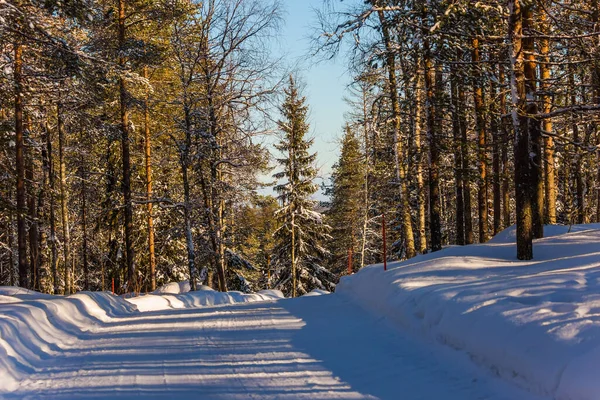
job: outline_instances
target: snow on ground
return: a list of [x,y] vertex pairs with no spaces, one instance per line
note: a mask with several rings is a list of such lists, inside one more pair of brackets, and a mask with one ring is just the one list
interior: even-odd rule
[[64,399],[77,398],[143,398],[268,399],[381,399],[508,400],[540,400],[480,370],[464,355],[435,344],[426,344],[389,327],[385,322],[340,296],[332,295],[214,307],[163,310],[150,313],[135,312],[131,304],[119,297],[107,293],[85,294],[75,296],[0,305],[0,332],[0,398],[24,398]]
[[[219,293],[205,287],[193,293],[185,283],[169,284],[152,294],[127,299],[104,292],[85,292],[66,297],[44,295],[16,288],[0,288],[0,398],[105,398],[141,396],[156,398],[309,398],[313,399],[354,398],[469,400],[473,399],[504,400],[598,400],[600,394],[600,224],[546,228],[547,237],[534,243],[534,261],[516,261],[513,229],[506,230],[486,244],[449,248],[400,263],[391,263],[385,273],[381,265],[370,266],[341,281],[333,295],[318,291],[297,299],[283,299],[280,291],[265,291],[250,295],[237,292]],[[506,380],[527,388],[527,392]]]
[[534,260],[526,262],[515,260],[514,228],[506,229],[487,244],[448,248],[436,253],[419,256],[404,262],[389,264],[387,273],[381,265],[369,266],[350,277],[343,278],[335,293],[353,301],[394,323],[422,337],[427,337],[468,353],[473,360],[491,369],[499,375],[538,393],[549,395],[558,400],[600,400],[600,287],[600,224],[567,227],[546,227],[546,238],[534,242]]
[[[136,305],[137,309],[142,312],[172,309],[190,308],[252,302],[274,300],[279,299],[284,297],[282,293],[276,290],[260,291],[254,294],[247,294],[235,291],[223,292],[216,291],[206,286],[195,292],[189,292],[189,283],[187,292],[179,292],[183,294],[149,294],[136,297],[127,298],[126,300],[131,303]],[[154,293],[170,293],[164,291]]]

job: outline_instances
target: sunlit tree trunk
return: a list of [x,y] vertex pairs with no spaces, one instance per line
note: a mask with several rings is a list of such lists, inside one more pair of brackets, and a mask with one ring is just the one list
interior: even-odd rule
[[[147,216],[149,253],[151,289],[153,292],[156,288],[156,269],[155,246],[154,234],[153,205],[151,201],[152,197],[152,174],[151,151],[150,125],[148,96],[147,94],[144,104],[144,128],[145,161],[146,183]],[[146,65],[143,72],[145,79],[148,79],[148,68]]]
[[59,294],[58,259],[58,253],[56,244],[57,238],[56,234],[55,203],[55,182],[52,144],[51,131],[46,121],[45,134],[46,132],[46,141],[47,163],[46,167],[48,176],[48,184],[49,218],[50,234],[49,238],[51,255],[50,258],[50,267],[52,276],[53,288],[53,294]]
[[122,155],[122,187],[124,202],[125,254],[127,289],[130,293],[137,291],[137,283],[135,280],[135,268],[133,244],[133,208],[131,196],[131,169],[130,150],[128,96],[124,74],[126,66],[125,47],[126,35],[126,25],[125,0],[118,0],[118,39],[119,51],[118,64],[121,69],[119,79],[120,107],[120,120]]
[[62,228],[63,242],[64,276],[64,294],[72,294],[71,278],[71,267],[70,234],[68,207],[68,197],[66,175],[65,150],[65,138],[63,112],[63,105],[59,102],[57,106],[57,125],[59,161],[59,186]]
[[[542,128],[544,135],[544,151],[545,171],[544,176],[545,180],[544,184],[545,192],[545,222],[549,224],[556,224],[556,192],[554,148],[554,143],[552,135],[553,127],[552,118],[545,118],[542,123]],[[542,82],[541,86],[543,94],[542,98],[543,102],[543,113],[549,113],[552,108],[552,98],[550,93],[551,87],[551,72],[549,62],[550,43],[548,38],[542,38],[540,44],[540,52],[541,56],[540,71]],[[542,12],[540,15],[541,24],[545,33],[549,33],[546,13]]]
[[17,216],[17,234],[19,286],[26,288],[28,285],[27,276],[28,268],[27,264],[26,219],[25,171],[24,152],[23,106],[22,52],[23,45],[17,41],[14,45],[14,73],[15,95],[15,135],[16,157],[16,173],[17,177],[16,184]]
[[474,65],[474,99],[475,107],[476,129],[478,137],[478,169],[479,173],[478,186],[478,206],[479,228],[479,242],[482,243],[489,240],[488,221],[488,213],[487,194],[488,190],[487,175],[487,157],[486,150],[487,142],[485,125],[484,104],[482,82],[481,65],[479,39],[472,39],[472,61]]
[[396,76],[396,62],[388,29],[388,24],[385,19],[383,11],[378,12],[380,22],[382,27],[383,40],[386,47],[386,56],[388,75],[389,94],[391,102],[393,116],[394,150],[396,177],[397,183],[400,187],[400,211],[402,231],[402,235],[404,238],[407,258],[415,257],[416,253],[413,230],[412,229],[412,221],[410,213],[410,208],[408,187],[406,181],[406,171],[404,161],[399,159],[403,156],[403,148],[401,140],[401,113],[398,95],[398,88]]
[[[417,226],[419,234],[419,253],[425,254],[427,250],[426,219],[425,188],[423,168],[423,154],[421,141],[422,131],[422,111],[423,89],[423,72],[421,68],[418,68],[416,79],[416,88],[415,92],[416,104],[415,103],[414,140],[416,159],[417,204]],[[420,67],[420,60],[417,60],[417,63]]]
[[465,210],[463,192],[463,178],[460,129],[460,123],[458,111],[458,94],[457,75],[455,70],[451,70],[451,90],[452,112],[452,124],[454,155],[454,168],[455,186],[456,200],[455,204],[456,224],[456,244],[461,245],[465,245],[465,238],[464,225],[465,227],[464,214]]

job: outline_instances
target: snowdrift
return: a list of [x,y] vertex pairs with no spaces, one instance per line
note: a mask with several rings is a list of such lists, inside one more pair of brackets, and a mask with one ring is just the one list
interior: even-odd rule
[[[175,292],[175,286],[171,284],[171,288],[162,287],[153,293],[176,293],[174,294],[149,294],[125,299],[129,302],[135,305],[140,312],[174,309],[190,308],[221,305],[259,301],[266,301],[284,298],[283,294],[279,291],[273,290],[260,291],[254,294],[247,294],[235,291],[223,292],[216,291],[206,286],[201,286],[198,291],[193,292],[189,292],[189,283],[186,291]],[[165,290],[173,290],[173,292],[169,292]],[[183,290],[186,288],[184,283]]]
[[[20,382],[27,378],[30,374],[51,364],[51,359],[57,355],[76,349],[86,348],[85,341],[96,338],[98,334],[111,330],[128,319],[140,315],[140,311],[164,310],[170,308],[188,308],[256,301],[276,300],[284,296],[278,291],[266,291],[255,294],[243,294],[239,292],[220,293],[206,287],[196,292],[189,292],[189,283],[187,293],[158,295],[154,294],[126,299],[108,292],[82,292],[69,296],[53,296],[13,287],[0,287],[0,394],[18,389]],[[174,286],[185,290],[185,283],[180,283],[164,288],[165,294],[169,290],[175,290]]]
[[335,292],[418,334],[467,352],[477,362],[535,392],[561,400],[600,400],[600,288],[600,224],[567,227],[546,226],[546,237],[534,243],[534,261],[517,261],[513,227],[506,230],[486,244],[447,248],[432,254],[422,255],[406,261],[388,265],[388,271],[384,272],[382,265],[372,265],[349,277],[343,277]]
[[10,291],[16,288],[0,288],[4,301],[0,305],[0,392],[7,390],[11,391],[18,388],[19,382],[50,358],[61,352],[68,351],[73,345],[86,339],[91,333],[100,329],[109,322],[137,312],[136,307],[122,299],[106,292],[83,292],[68,297],[50,296],[24,290]]

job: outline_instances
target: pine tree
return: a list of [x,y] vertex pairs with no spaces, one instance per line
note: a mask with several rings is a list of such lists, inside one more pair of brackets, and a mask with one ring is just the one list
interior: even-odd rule
[[360,268],[360,261],[359,257],[354,263],[354,254],[361,256],[357,249],[362,231],[362,215],[364,215],[364,202],[362,195],[364,184],[364,156],[361,151],[359,142],[355,134],[350,128],[346,126],[346,131],[342,141],[341,153],[339,161],[334,167],[331,192],[332,198],[331,208],[328,214],[329,218],[329,223],[332,227],[332,239],[330,245],[330,250],[332,254],[332,265],[334,272],[340,274],[348,266],[346,255],[350,252],[348,257],[352,257],[352,270],[357,263]]
[[275,213],[280,225],[274,234],[276,243],[272,260],[275,271],[271,279],[274,288],[282,290],[287,296],[307,293],[314,289],[334,290],[335,275],[323,266],[322,262],[329,253],[323,245],[328,238],[330,227],[324,223],[322,214],[314,210],[316,203],[310,197],[318,190],[314,182],[317,172],[315,165],[316,153],[309,153],[313,140],[305,138],[309,128],[306,119],[308,109],[305,98],[300,96],[293,77],[291,75],[289,85],[285,90],[286,98],[280,110],[284,120],[277,121],[279,128],[283,134],[282,140],[275,146],[285,157],[277,160],[284,170],[273,176],[281,182],[275,188],[282,207]]

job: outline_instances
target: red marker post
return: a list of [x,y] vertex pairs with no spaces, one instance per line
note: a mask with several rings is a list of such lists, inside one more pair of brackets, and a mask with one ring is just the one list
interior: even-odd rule
[[387,259],[386,238],[386,230],[385,213],[383,213],[382,216],[382,229],[383,249],[383,257],[384,271],[388,270],[387,269]]

